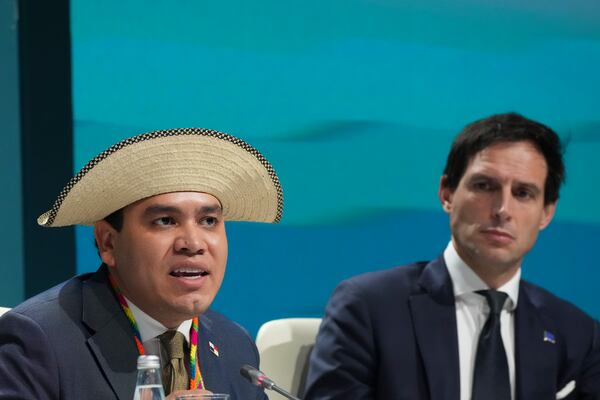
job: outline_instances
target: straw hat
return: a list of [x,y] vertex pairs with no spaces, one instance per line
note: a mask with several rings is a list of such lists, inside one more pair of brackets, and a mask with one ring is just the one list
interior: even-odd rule
[[116,211],[139,200],[155,195],[172,192],[189,191],[209,193],[219,199],[222,205],[225,220],[268,222],[279,222],[283,208],[283,192],[278,178],[272,166],[256,149],[243,141],[227,134],[207,129],[187,128],[151,132],[126,139],[112,146],[92,159],[72,178],[59,195],[52,208],[37,219],[38,224],[47,227],[67,226],[75,224],[90,225]]

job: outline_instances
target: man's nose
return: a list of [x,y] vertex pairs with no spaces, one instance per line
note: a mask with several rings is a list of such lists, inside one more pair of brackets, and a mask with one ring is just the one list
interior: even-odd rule
[[509,188],[503,188],[502,190],[498,191],[496,196],[495,196],[492,213],[494,218],[503,221],[510,220],[512,214],[512,210],[513,204],[514,199],[512,195],[512,190]]
[[206,242],[202,230],[196,226],[182,226],[179,231],[174,243],[174,249],[176,253],[180,253],[190,255],[203,254],[206,250]]

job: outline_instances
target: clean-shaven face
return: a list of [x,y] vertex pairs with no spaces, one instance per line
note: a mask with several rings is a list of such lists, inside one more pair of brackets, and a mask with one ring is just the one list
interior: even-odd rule
[[[228,248],[221,204],[214,196],[205,193],[191,192],[178,192],[158,195],[141,200],[123,208],[123,226],[120,232],[104,225],[99,230],[108,230],[108,240],[102,239],[109,246],[100,246],[102,259],[108,265],[124,295],[145,312],[169,328],[177,327],[183,320],[189,319],[205,311],[213,301],[222,283],[226,267]],[[106,221],[100,221],[96,225],[103,225]]]
[[532,143],[525,141],[519,142],[501,142],[490,146],[477,153],[469,163],[458,185],[455,190],[444,188],[443,179],[440,189],[440,196],[444,210],[449,214],[453,243],[462,259],[477,272],[488,270],[497,272],[517,271],[524,256],[532,247],[536,241],[539,231],[548,225],[554,213],[555,203],[544,205],[544,187],[547,175],[547,164],[543,156]]

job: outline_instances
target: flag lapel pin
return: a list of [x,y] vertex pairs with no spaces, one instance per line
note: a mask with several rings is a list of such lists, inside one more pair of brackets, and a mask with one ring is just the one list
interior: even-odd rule
[[208,342],[210,351],[216,356],[219,357],[219,350],[217,346],[210,341]]
[[555,345],[556,341],[554,334],[548,331],[544,331],[543,341],[546,342],[548,342]]

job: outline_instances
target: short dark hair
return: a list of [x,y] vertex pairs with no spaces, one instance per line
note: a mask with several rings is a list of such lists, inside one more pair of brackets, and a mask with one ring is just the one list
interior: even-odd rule
[[563,161],[563,148],[559,137],[553,130],[546,126],[516,113],[512,113],[499,114],[478,120],[466,126],[455,139],[449,153],[444,171],[444,187],[453,190],[457,187],[469,163],[475,155],[484,149],[494,144],[502,142],[517,142],[526,141],[532,143],[544,157],[547,165],[547,175],[544,190],[544,201],[545,205],[558,201],[560,187],[565,179],[565,169]]
[[109,215],[104,218],[104,220],[110,224],[115,230],[119,232],[122,228],[123,226],[123,219],[124,215],[123,212],[123,208],[122,208],[115,211]]
[[[123,226],[123,219],[124,215],[123,212],[123,208],[122,208],[115,211],[103,219],[107,222],[118,232],[120,232]],[[94,245],[98,251],[99,251],[98,245],[94,237]],[[100,256],[99,252],[98,254]]]

